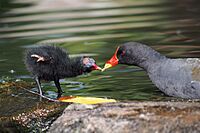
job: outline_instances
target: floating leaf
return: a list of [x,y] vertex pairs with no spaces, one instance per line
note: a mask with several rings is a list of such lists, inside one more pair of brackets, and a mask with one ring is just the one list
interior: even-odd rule
[[92,97],[87,97],[73,96],[64,96],[62,97],[61,97],[57,100],[64,102],[78,103],[85,104],[96,104],[103,103],[116,102],[116,100],[114,99],[98,98]]

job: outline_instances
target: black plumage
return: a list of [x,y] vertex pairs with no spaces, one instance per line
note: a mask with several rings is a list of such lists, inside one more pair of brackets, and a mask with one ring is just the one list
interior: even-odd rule
[[39,92],[42,96],[42,90],[40,85],[40,81],[43,80],[50,81],[54,81],[55,84],[58,90],[58,93],[61,94],[62,90],[60,86],[59,79],[61,79],[67,77],[74,77],[82,74],[85,73],[91,72],[92,70],[96,70],[101,68],[96,65],[94,59],[87,57],[80,57],[70,58],[67,52],[66,52],[61,48],[60,47],[44,45],[45,46],[38,46],[31,48],[27,49],[25,56],[25,65],[29,72],[31,72],[35,79],[38,86]]
[[160,54],[160,53],[156,51],[150,47],[144,44],[136,42],[129,42],[119,46],[114,55],[106,64],[104,70],[110,67],[114,66],[118,64],[135,65],[140,67],[144,69],[147,73],[149,77],[152,81],[161,91],[170,96],[172,96],[184,98],[200,98],[200,58],[184,58],[172,59]]

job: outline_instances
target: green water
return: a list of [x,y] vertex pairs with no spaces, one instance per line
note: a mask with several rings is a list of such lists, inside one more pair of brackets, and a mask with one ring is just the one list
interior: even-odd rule
[[[198,6],[200,2],[188,2],[184,1],[176,2],[172,0],[121,0],[77,0],[73,1],[67,0],[54,1],[46,0],[35,0],[25,1],[21,0],[9,1],[1,0],[0,27],[0,76],[2,81],[6,78],[20,79],[29,82],[34,82],[31,78],[23,63],[23,55],[25,48],[33,45],[44,44],[53,44],[67,49],[72,56],[75,56],[83,54],[92,56],[96,61],[98,65],[103,67],[104,63],[111,57],[118,45],[124,42],[133,41],[143,42],[154,48],[163,54],[170,57],[198,57],[200,54],[200,44],[199,33],[200,29],[199,16],[200,10]],[[68,79],[61,80],[63,90],[65,91],[64,95],[73,95],[90,96],[114,98],[120,100],[160,100],[168,98],[153,85],[143,70],[137,67],[133,66],[118,65],[118,66],[107,71],[103,72],[92,72],[90,74]],[[43,84],[46,95],[54,94],[56,90],[52,83],[45,83]],[[21,95],[17,98],[23,97],[24,92],[20,92]],[[1,105],[1,109],[7,109],[6,106]],[[34,96],[33,99],[30,105],[35,101]],[[1,101],[7,101],[5,97]],[[19,103],[23,103],[24,97]],[[77,85],[72,83],[77,81]],[[3,98],[5,94],[0,94]],[[18,92],[12,92],[17,94]]]

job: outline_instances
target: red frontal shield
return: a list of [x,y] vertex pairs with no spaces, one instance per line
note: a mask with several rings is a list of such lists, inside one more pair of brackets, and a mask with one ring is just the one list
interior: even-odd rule
[[109,68],[117,65],[118,63],[117,53],[119,48],[118,46],[114,54],[111,59],[107,61],[103,69],[101,70],[103,71]]
[[111,59],[106,62],[106,64],[108,64],[112,65],[112,67],[118,64],[118,62],[117,53],[119,48],[118,46],[114,54]]

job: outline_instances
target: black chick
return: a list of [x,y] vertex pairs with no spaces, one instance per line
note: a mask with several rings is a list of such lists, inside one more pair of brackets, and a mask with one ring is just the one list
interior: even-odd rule
[[98,66],[97,66],[94,59],[87,57],[83,57],[69,58],[69,56],[62,48],[54,46],[50,46],[47,45],[43,46],[38,46],[27,50],[25,56],[25,64],[29,72],[31,72],[37,84],[40,95],[42,95],[41,82],[39,81],[43,80],[50,81],[54,81],[55,84],[58,90],[58,92],[59,96],[62,92],[62,90],[60,86],[59,79],[62,79],[68,77],[74,77],[82,74],[91,72],[93,70],[100,70],[102,69]]

